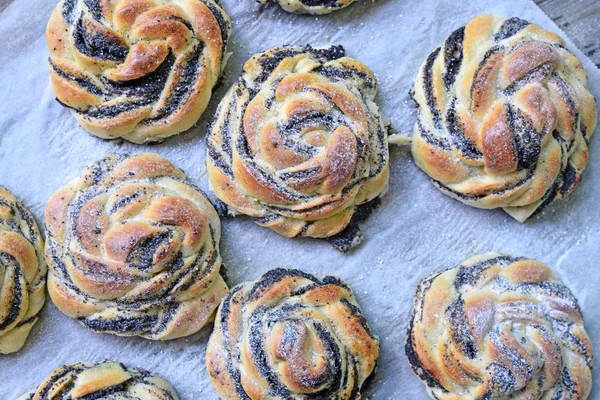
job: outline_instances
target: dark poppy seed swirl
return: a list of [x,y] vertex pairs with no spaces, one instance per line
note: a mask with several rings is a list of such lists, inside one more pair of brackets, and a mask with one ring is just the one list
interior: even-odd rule
[[283,9],[288,12],[300,14],[309,14],[318,15],[327,14],[346,7],[357,1],[355,0],[255,0],[260,3],[265,4],[270,2],[277,3]]

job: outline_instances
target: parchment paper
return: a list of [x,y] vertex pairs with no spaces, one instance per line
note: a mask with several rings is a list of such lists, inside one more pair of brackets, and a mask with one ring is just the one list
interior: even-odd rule
[[[55,101],[48,80],[44,31],[56,0],[16,0],[0,17],[0,182],[15,194],[42,222],[44,206],[50,195],[80,173],[81,169],[110,152],[157,152],[169,158],[206,191],[204,129],[222,95],[239,75],[243,61],[258,51],[283,44],[344,45],[348,54],[365,62],[376,73],[379,83],[379,105],[396,130],[411,131],[416,115],[407,93],[422,60],[451,32],[479,13],[488,12],[528,19],[558,33],[558,28],[529,0],[475,0],[471,1],[399,0],[360,1],[350,7],[324,17],[289,15],[275,6],[260,6],[250,0],[223,0],[233,22],[232,53],[222,85],[215,92],[209,108],[196,127],[159,145],[145,146],[97,139],[80,128],[68,111]],[[523,225],[501,212],[472,209],[441,194],[411,160],[408,149],[392,149],[390,189],[381,206],[362,226],[366,241],[350,255],[342,255],[326,243],[310,239],[288,240],[242,217],[223,221],[222,253],[232,285],[255,278],[274,267],[295,267],[320,276],[330,274],[343,278],[353,288],[369,322],[381,340],[381,356],[377,373],[365,393],[375,399],[427,399],[422,383],[413,375],[404,354],[405,334],[417,282],[434,270],[452,267],[471,256],[491,250],[540,259],[553,267],[580,300],[588,331],[600,355],[600,301],[598,297],[600,242],[598,202],[600,191],[600,132],[596,132],[591,144],[591,158],[582,183],[567,201],[560,201]],[[62,314],[48,300],[24,348],[14,355],[0,356],[0,399],[13,399],[41,382],[54,368],[66,363],[111,359],[155,371],[171,382],[183,399],[216,399],[204,365],[205,346],[212,326],[190,337],[163,343],[94,333]],[[600,71],[569,42],[570,49],[584,61],[593,94],[600,99]],[[600,399],[600,390],[596,389],[590,398]],[[600,373],[594,369],[594,379],[600,379]]]

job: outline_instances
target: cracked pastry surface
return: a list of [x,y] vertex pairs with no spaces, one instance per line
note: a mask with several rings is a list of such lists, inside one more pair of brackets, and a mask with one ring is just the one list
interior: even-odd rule
[[45,301],[45,285],[47,268],[43,255],[44,242],[33,216],[8,190],[0,185],[0,354],[8,354],[20,350],[24,344],[33,326],[38,320],[38,314]]
[[63,366],[54,371],[35,389],[28,393],[21,396],[18,400],[42,400],[93,399],[138,400],[179,400],[178,395],[170,384],[156,374],[137,368],[128,368],[122,364],[110,361],[104,361],[97,363],[82,362]]
[[85,0],[60,0],[50,18],[46,32],[47,45],[50,52],[49,65],[52,87],[59,102],[70,109],[77,122],[90,133],[105,139],[123,138],[136,143],[157,141],[189,129],[199,118],[207,106],[212,90],[222,71],[226,55],[225,51],[231,28],[229,18],[223,9],[220,0],[119,0],[115,1]]
[[48,289],[51,298],[58,309],[94,331],[159,340],[171,339],[192,334],[200,330],[211,317],[228,289],[220,273],[222,261],[219,251],[220,223],[217,213],[205,195],[193,186],[182,171],[157,154],[146,153],[129,157],[113,154],[91,165],[76,179],[55,193],[48,202],[45,213],[47,231],[46,258],[49,266]]
[[442,400],[475,399],[524,399],[583,400],[588,398],[592,385],[593,348],[584,327],[583,318],[576,298],[547,265],[535,260],[494,253],[489,253],[468,259],[458,267],[432,274],[419,284],[415,296],[411,322],[407,334],[406,353],[414,372],[424,383],[431,398]]
[[207,137],[208,156],[207,165],[211,187],[217,196],[232,212],[251,216],[256,223],[269,228],[286,237],[305,236],[317,238],[329,238],[344,232],[345,236],[338,248],[346,251],[361,242],[362,236],[355,223],[361,205],[371,204],[371,208],[386,191],[389,177],[387,127],[374,100],[376,93],[376,81],[371,71],[362,63],[346,56],[341,45],[319,50],[311,47],[286,46],[255,55],[244,66],[244,72],[221,101]]
[[266,273],[256,280],[236,286],[223,300],[219,308],[214,329],[207,346],[206,362],[210,378],[219,396],[226,399],[305,399],[309,398],[330,399],[361,399],[360,392],[364,382],[374,371],[379,354],[379,341],[370,329],[349,287],[338,278],[325,276],[322,280],[298,270],[276,269]]
[[341,9],[350,5],[357,0],[256,0],[257,2],[265,4],[270,2],[274,2],[280,5],[285,11],[293,13],[306,14],[304,13],[318,15],[331,13],[333,11]]
[[587,88],[587,77],[580,60],[567,50],[563,39],[539,26],[518,18],[506,19],[490,15],[480,15],[450,35],[443,44],[429,55],[421,67],[414,86],[414,98],[420,109],[414,132],[412,150],[416,162],[442,192],[471,206],[488,209],[501,207],[514,218],[522,222],[554,200],[569,195],[580,181],[588,159],[588,145],[597,121],[595,100]]

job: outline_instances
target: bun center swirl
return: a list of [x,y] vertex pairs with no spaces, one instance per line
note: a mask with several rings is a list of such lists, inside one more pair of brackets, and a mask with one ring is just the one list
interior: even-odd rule
[[[320,78],[313,74],[292,72],[280,81],[270,90],[261,92],[248,103],[243,119],[244,132],[249,152],[247,156],[253,159],[260,158],[267,165],[278,171],[279,178],[291,188],[306,195],[327,194],[336,193],[349,184],[354,174],[358,159],[366,159],[367,126],[366,115],[360,102],[348,88],[329,83],[326,78]],[[297,196],[282,189],[272,194],[257,192],[257,196],[260,200],[270,202],[292,202]],[[362,164],[363,171],[357,171],[356,180],[368,176],[368,170]],[[315,67],[314,63],[306,62],[305,68]],[[268,109],[263,106],[269,100],[273,101]]]
[[77,318],[91,329],[127,335],[138,335],[154,339],[167,339],[190,334],[200,329],[210,316],[227,289],[219,273],[221,259],[218,250],[220,227],[216,212],[205,197],[187,182],[184,174],[163,158],[151,153],[132,157],[109,156],[86,170],[80,179],[55,193],[48,203],[46,217],[49,234],[47,253],[51,266],[49,287],[53,302],[66,314]]
[[386,127],[374,101],[376,90],[374,77],[367,67],[355,60],[345,57],[341,46],[322,50],[297,47],[282,47],[255,56],[244,65],[245,73],[222,101],[209,135],[209,172],[212,186],[219,198],[235,210],[254,217],[257,222],[289,237],[297,236],[328,237],[338,234],[347,227],[358,206],[374,200],[386,190],[388,179],[388,156]]
[[327,360],[328,351],[322,339],[316,334],[314,326],[307,327],[305,323],[293,320],[277,323],[267,341],[267,346],[273,346],[275,357],[275,364],[279,364],[278,373],[283,379],[286,386],[295,388],[302,393],[313,393],[329,383],[327,378],[331,378],[336,375],[331,373],[335,368]]
[[346,399],[359,398],[361,386],[366,378],[373,372],[379,352],[378,340],[369,329],[351,292],[345,284],[337,279],[329,277],[321,281],[300,271],[278,269],[270,271],[254,282],[246,283],[234,288],[224,300],[219,310],[215,330],[211,336],[207,351],[207,365],[213,384],[221,397],[235,399],[282,398],[293,398],[316,397],[326,399]]

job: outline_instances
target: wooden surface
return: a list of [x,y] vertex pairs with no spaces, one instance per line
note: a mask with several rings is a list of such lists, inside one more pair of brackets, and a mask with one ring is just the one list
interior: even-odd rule
[[600,0],[534,0],[537,5],[560,27],[578,47],[584,53],[600,68]]
[[[535,3],[546,13],[593,62],[600,68],[600,0],[534,0]],[[14,1],[15,0],[0,0],[0,13]]]

